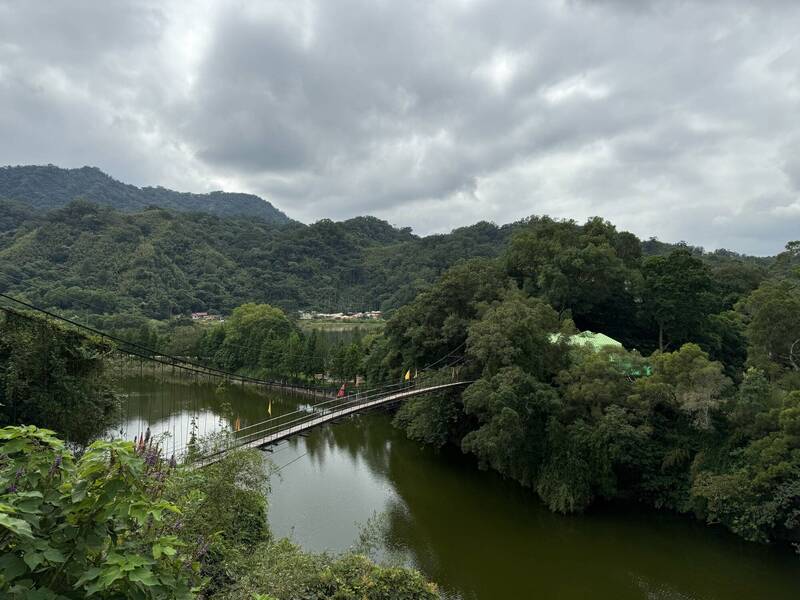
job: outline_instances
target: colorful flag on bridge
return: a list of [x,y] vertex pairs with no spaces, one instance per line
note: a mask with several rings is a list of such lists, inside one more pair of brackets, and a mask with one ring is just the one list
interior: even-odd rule
[[270,398],[268,405],[268,413],[271,418],[272,413],[271,404],[271,400]]
[[406,381],[410,381],[412,377],[411,375],[411,371],[409,368],[406,373],[404,377],[405,382]]
[[337,397],[340,398],[345,396],[345,390],[346,384],[342,384],[342,385],[337,394]]

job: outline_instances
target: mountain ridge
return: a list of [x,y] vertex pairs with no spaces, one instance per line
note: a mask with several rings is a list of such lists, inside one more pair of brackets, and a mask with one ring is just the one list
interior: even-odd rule
[[256,195],[232,192],[214,191],[203,194],[180,192],[159,186],[155,187],[139,187],[119,181],[96,167],[88,166],[72,169],[67,169],[52,165],[0,166],[0,197],[37,210],[50,210],[66,207],[71,201],[82,199],[126,213],[139,212],[151,206],[183,212],[200,212],[225,217],[237,217],[258,218],[281,226],[294,221],[266,200]]

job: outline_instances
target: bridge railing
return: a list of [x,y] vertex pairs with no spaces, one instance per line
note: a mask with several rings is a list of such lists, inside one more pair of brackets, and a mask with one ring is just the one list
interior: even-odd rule
[[[211,452],[199,455],[199,459],[226,452],[277,432],[299,427],[321,417],[330,415],[348,408],[354,407],[406,390],[414,389],[414,384],[405,383],[400,385],[393,385],[360,392],[340,398],[335,398],[304,407],[304,408],[277,416],[230,433],[222,440],[218,440]],[[175,454],[179,457],[184,457],[189,453],[188,445]]]
[[386,393],[402,389],[409,389],[415,385],[415,383],[404,382],[404,383],[396,384],[362,390],[358,390],[354,393],[348,394],[342,397],[331,397],[326,400],[312,404],[302,405],[296,410],[271,417],[262,421],[248,425],[238,430],[237,433],[243,432],[257,427],[261,427],[268,424],[279,423],[280,420],[304,414],[309,414],[320,410],[324,411],[336,404],[373,396],[373,395]]
[[[320,403],[314,406],[314,410],[306,411],[296,411],[275,417],[260,424],[253,424],[247,428],[254,428],[258,425],[268,425],[242,435],[236,435],[240,432],[235,432],[213,447],[210,452],[201,453],[194,457],[194,462],[201,462],[206,461],[213,457],[258,440],[279,433],[290,435],[295,432],[303,431],[308,424],[323,417],[352,411],[347,409],[356,409],[361,406],[371,404],[377,400],[417,389],[416,382],[406,383],[378,388],[367,394],[361,393]],[[294,417],[289,420],[281,417]]]

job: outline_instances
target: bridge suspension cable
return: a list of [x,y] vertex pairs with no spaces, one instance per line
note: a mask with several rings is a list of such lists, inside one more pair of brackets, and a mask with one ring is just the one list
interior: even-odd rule
[[281,381],[267,380],[234,373],[218,368],[196,363],[190,360],[149,348],[138,343],[123,339],[75,321],[29,303],[1,293],[0,297],[18,304],[30,310],[41,313],[49,317],[69,324],[79,329],[123,345],[117,348],[120,352],[159,363],[211,376],[215,376],[226,379],[232,379],[272,387],[318,389],[311,386],[292,384],[288,385]]
[[[323,400],[302,406],[298,409],[241,427],[237,426],[219,449],[200,457],[203,461],[234,448],[247,445],[258,446],[259,440],[285,439],[284,434],[301,431],[313,425],[331,421],[359,410],[418,394],[467,384],[471,382],[454,382],[447,384],[434,384],[424,388],[418,386],[419,378],[412,380],[359,391],[341,397],[323,396]],[[160,374],[163,380],[165,366],[183,370],[196,378],[202,376],[219,378],[225,381],[240,381],[273,388],[303,391],[318,397],[325,392],[317,388],[241,375],[162,352],[102,331],[0,292],[0,298],[55,320],[68,324],[72,327],[114,343],[110,347],[121,354],[138,359],[140,384],[144,386],[145,372],[143,367],[145,360],[154,365],[153,375]],[[200,415],[199,407],[194,405],[191,420],[191,435],[184,436],[182,419],[180,437],[176,429],[178,424],[171,414],[163,429],[172,437],[172,456],[186,455],[192,446]],[[434,366],[445,364],[438,369],[449,368],[463,361],[465,357],[457,354],[466,344],[466,340],[455,348],[424,367],[421,372],[435,371]],[[148,401],[146,422],[148,433],[152,422],[153,403]],[[161,415],[165,415],[166,391],[162,389],[156,401],[161,403]],[[0,306],[0,309],[29,318],[33,318],[15,308]],[[146,432],[140,431],[146,423],[139,417],[137,437],[140,441]],[[204,421],[203,436],[209,432]],[[334,391],[328,387],[328,394]]]

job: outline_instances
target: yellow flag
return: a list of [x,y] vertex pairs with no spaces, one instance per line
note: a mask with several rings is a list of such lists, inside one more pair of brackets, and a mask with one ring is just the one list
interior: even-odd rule
[[240,419],[237,415],[234,426],[236,431],[239,431],[241,427]]
[[268,413],[271,418],[272,413],[271,406],[271,399],[269,400],[268,409]]
[[410,368],[406,373],[404,377],[404,380],[409,381],[411,378],[411,373]]

